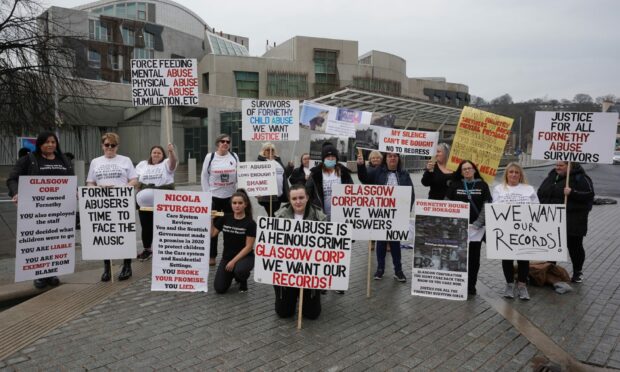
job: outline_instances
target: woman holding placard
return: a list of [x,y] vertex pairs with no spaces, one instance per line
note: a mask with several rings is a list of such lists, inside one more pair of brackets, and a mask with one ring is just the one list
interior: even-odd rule
[[448,188],[448,184],[453,174],[453,172],[446,168],[447,162],[450,149],[449,145],[445,143],[438,144],[434,161],[432,160],[427,163],[426,168],[421,180],[422,185],[430,187],[428,199],[441,200],[444,200]]
[[246,292],[248,288],[247,283],[250,273],[254,266],[254,258],[253,247],[256,235],[256,223],[253,219],[252,212],[252,205],[246,192],[242,189],[238,189],[231,197],[231,204],[232,214],[227,214],[214,220],[211,235],[216,236],[222,231],[224,235],[224,246],[221,260],[217,269],[214,282],[214,287],[217,293],[223,294],[229,289],[233,279],[239,282],[239,292]]
[[[87,186],[111,187],[122,186],[129,186],[136,187],[138,180],[138,176],[130,158],[117,154],[120,138],[116,133],[106,133],[101,138],[102,149],[105,154],[91,161],[86,182]],[[124,259],[123,266],[118,278],[120,280],[125,280],[132,276],[131,259]],[[104,260],[104,271],[101,277],[101,281],[106,282],[111,280],[111,260]]]
[[292,173],[293,164],[290,164],[285,168],[280,158],[277,153],[275,146],[272,143],[268,142],[263,144],[257,159],[259,161],[274,161],[276,165],[276,178],[278,191],[277,195],[261,196],[257,198],[260,205],[264,207],[270,217],[273,217],[273,213],[279,209],[282,203],[287,202],[288,189],[289,187],[287,180],[288,176]]
[[[519,164],[511,162],[505,167],[502,183],[495,186],[492,195],[493,203],[516,204],[520,204],[539,203],[538,197],[534,188],[527,183],[526,177],[522,168]],[[514,277],[514,260],[502,260],[502,268],[507,283],[504,293],[504,297],[511,299],[515,297],[515,289],[521,301],[530,299],[526,284],[529,273],[529,261],[525,260],[517,260],[518,269],[517,274],[517,285],[515,288]]]
[[149,159],[141,162],[136,166],[136,172],[138,176],[138,187],[139,191],[136,196],[136,202],[141,208],[138,213],[142,229],[141,233],[144,251],[137,257],[141,261],[148,260],[152,255],[153,225],[153,210],[142,210],[142,208],[147,208],[152,209],[154,205],[154,190],[159,189],[174,190],[174,174],[177,164],[177,160],[173,145],[168,143],[168,159],[162,146],[156,145],[151,148]]
[[308,153],[304,153],[301,157],[300,162],[300,166],[297,168],[295,168],[289,178],[290,185],[300,184],[305,185],[310,175],[310,156]]
[[[36,148],[34,152],[30,152],[18,159],[6,182],[9,191],[9,195],[16,204],[18,200],[18,195],[19,177],[31,175],[46,176],[62,176],[73,175],[74,171],[70,161],[62,153],[57,136],[52,132],[43,132],[36,138]],[[40,289],[45,287],[46,285],[57,286],[60,282],[57,276],[52,276],[45,278],[34,279],[34,286]]]
[[[492,197],[488,185],[482,178],[477,168],[474,163],[468,160],[463,160],[459,165],[453,176],[447,191],[446,196],[447,200],[459,201],[470,204],[470,212],[469,223],[475,227],[469,226],[473,230],[479,230],[484,224],[484,204],[492,201]],[[480,253],[482,241],[476,241],[470,240],[468,252],[468,295],[476,295],[476,286],[480,263]]]
[[368,167],[371,168],[379,168],[381,165],[383,160],[383,156],[380,151],[374,150],[372,151],[371,151],[368,157]]

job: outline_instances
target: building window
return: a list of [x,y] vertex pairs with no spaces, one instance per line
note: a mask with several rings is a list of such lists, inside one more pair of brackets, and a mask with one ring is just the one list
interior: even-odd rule
[[126,17],[129,19],[136,19],[136,4],[134,3],[126,3]]
[[137,3],[137,19],[140,20],[145,21],[146,19],[146,3],[140,2],[141,3]]
[[111,6],[107,6],[103,8],[102,14],[108,16],[114,16],[114,7],[112,4]]
[[89,37],[91,40],[95,40],[107,42],[112,41],[112,29],[107,27],[106,23],[102,23],[98,20],[89,20]]
[[133,46],[135,45],[135,33],[133,30],[123,27],[121,30],[123,40],[123,44]]
[[122,70],[123,68],[123,57],[122,55],[114,54],[113,50],[108,50],[108,65],[111,69],[116,70]]
[[117,4],[115,9],[115,13],[116,17],[121,18],[126,18],[126,8],[125,4]]
[[302,98],[308,97],[307,74],[282,72],[268,72],[267,77],[267,95],[271,97],[279,97]]
[[230,136],[232,141],[231,146],[231,151],[236,153],[239,157],[239,161],[245,161],[246,158],[244,141],[242,141],[241,130],[241,112],[224,112],[220,114],[221,132]]
[[401,83],[397,81],[385,79],[380,79],[368,77],[354,76],[353,79],[353,87],[373,92],[394,96],[401,96]]
[[203,82],[202,93],[208,94],[209,92],[209,73],[203,73],[202,76],[203,78]]
[[89,49],[88,54],[88,66],[92,68],[100,68],[101,66],[101,56],[99,52],[91,49]]
[[314,52],[315,78],[314,95],[318,96],[330,93],[338,89],[339,87],[337,67],[337,63],[338,51],[322,50],[316,49]]
[[150,33],[146,32],[143,32],[145,47],[147,49],[154,49],[154,35]]
[[237,93],[237,97],[242,98],[259,98],[259,76],[257,72],[252,72],[234,71],[235,76]]
[[134,48],[133,53],[133,58],[136,59],[153,59],[154,57],[154,51],[143,48]]

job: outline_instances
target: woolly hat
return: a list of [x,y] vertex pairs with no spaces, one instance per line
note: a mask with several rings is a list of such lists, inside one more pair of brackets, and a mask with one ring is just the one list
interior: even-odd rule
[[323,144],[321,156],[321,160],[324,161],[326,157],[332,155],[336,157],[337,160],[338,158],[338,152],[334,145],[329,142],[327,142]]

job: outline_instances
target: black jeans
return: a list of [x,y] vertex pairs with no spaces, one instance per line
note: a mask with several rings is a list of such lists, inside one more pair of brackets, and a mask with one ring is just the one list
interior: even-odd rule
[[226,292],[230,287],[233,279],[235,279],[240,282],[247,281],[254,266],[254,255],[247,255],[237,262],[234,267],[233,271],[226,271],[226,266],[230,260],[221,259],[221,260],[217,269],[214,281],[214,287],[216,292],[222,294]]
[[[221,198],[212,197],[212,211],[223,211],[226,213],[232,213],[231,202],[231,198],[219,199]],[[218,236],[214,236],[216,237],[211,238],[210,247],[210,258],[217,258],[217,252]]]
[[[502,260],[502,267],[505,278],[507,283],[514,283],[514,260]],[[518,267],[518,271],[517,277],[518,282],[526,283],[529,272],[529,261],[519,260],[517,261]]]
[[139,217],[142,229],[141,234],[143,244],[143,248],[148,249],[152,248],[153,234],[153,211],[145,211],[139,210]]
[[582,272],[585,259],[585,251],[583,246],[583,242],[584,236],[567,235],[567,244],[569,252],[573,267],[573,275]]
[[477,282],[477,278],[480,266],[480,256],[481,246],[482,242],[478,241],[469,242],[468,270],[468,290],[470,293],[475,291],[476,284]]
[[[284,318],[293,317],[297,309],[297,298],[299,297],[300,289],[298,288],[278,286],[274,286],[276,299],[275,300],[275,310],[279,317]],[[304,296],[302,310],[303,317],[313,320],[318,318],[321,312],[320,291],[312,289],[304,289]]]

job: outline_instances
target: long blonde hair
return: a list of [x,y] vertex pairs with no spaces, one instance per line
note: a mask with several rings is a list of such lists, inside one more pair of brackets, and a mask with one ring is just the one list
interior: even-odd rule
[[274,144],[270,142],[267,142],[263,144],[259,153],[259,155],[260,155],[266,158],[269,158],[269,155],[267,154],[268,150],[269,150],[273,149],[273,153],[274,157],[277,157],[278,155],[277,150]]
[[519,171],[520,175],[519,182],[521,184],[528,184],[527,178],[522,167],[517,163],[515,162],[511,162],[505,167],[503,177],[503,183],[504,187],[506,187],[508,183],[508,173],[511,168],[515,168]]

